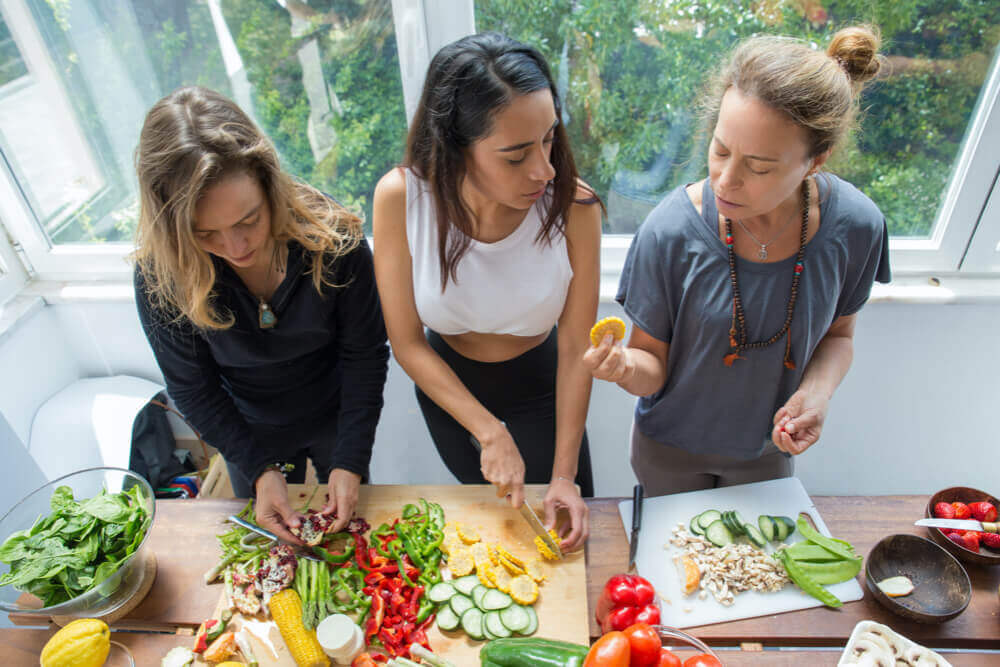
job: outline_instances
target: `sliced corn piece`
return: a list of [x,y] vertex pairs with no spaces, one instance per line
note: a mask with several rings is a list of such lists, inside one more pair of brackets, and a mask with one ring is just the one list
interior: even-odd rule
[[539,553],[546,560],[558,560],[558,556],[553,552],[550,549],[541,536],[535,536],[534,542]]
[[542,583],[546,578],[544,566],[538,559],[534,559],[525,563],[525,573],[537,583]]
[[520,575],[515,577],[511,580],[509,593],[516,602],[523,605],[529,605],[534,604],[538,597],[538,585],[527,575]]
[[442,543],[440,547],[441,551],[448,555],[450,555],[456,548],[461,549],[466,549],[464,544],[457,535],[452,538],[446,538]]
[[470,547],[470,551],[477,569],[483,564],[491,564],[491,561],[488,548],[486,544],[482,542],[475,542]]
[[502,556],[499,559],[502,566],[508,570],[512,575],[516,575],[525,574],[524,568],[518,566],[506,558]]
[[453,577],[461,577],[469,574],[473,571],[475,564],[472,556],[468,549],[464,548],[456,548],[449,556],[448,563],[448,567]]
[[497,550],[499,557],[505,558],[515,566],[522,569],[524,568],[524,561],[512,553],[502,546],[499,546]]
[[493,565],[499,565],[498,552],[499,546],[495,543],[489,543],[487,546],[490,559]]
[[496,588],[506,593],[510,593],[510,586],[512,579],[511,574],[503,567],[499,566],[495,566],[488,571],[488,576],[490,576]]
[[472,544],[480,541],[481,538],[478,532],[475,528],[469,526],[459,525],[457,529],[458,535],[461,539],[461,540],[467,544]]
[[618,342],[624,338],[626,330],[626,326],[623,320],[614,316],[610,316],[602,319],[595,323],[590,332],[590,338],[594,347],[599,346],[604,337],[610,333],[614,338],[613,342]]
[[495,588],[496,584],[493,578],[492,572],[493,566],[487,563],[488,564],[476,565],[476,573],[480,583],[489,588]]

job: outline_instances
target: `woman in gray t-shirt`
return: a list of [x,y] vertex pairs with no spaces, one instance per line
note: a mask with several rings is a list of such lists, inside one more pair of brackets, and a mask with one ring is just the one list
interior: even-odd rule
[[707,103],[711,132],[708,179],[674,190],[655,208],[634,237],[621,278],[617,298],[634,324],[627,346],[614,345],[610,336],[583,357],[596,378],[614,382],[637,397],[631,456],[634,472],[651,496],[776,478],[792,474],[791,457],[817,443],[832,395],[850,366],[857,313],[867,300],[874,280],[889,281],[888,236],[883,215],[865,195],[838,177],[819,172],[836,145],[853,124],[860,88],[879,71],[878,37],[866,27],[838,31],[825,54],[789,38],[757,37],[741,43],[716,77]]

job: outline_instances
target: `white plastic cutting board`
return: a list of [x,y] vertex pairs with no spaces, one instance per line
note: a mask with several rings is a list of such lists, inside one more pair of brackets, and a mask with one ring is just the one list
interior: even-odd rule
[[[737,510],[749,522],[754,523],[760,514],[788,516],[795,519],[801,511],[809,514],[818,530],[825,535],[831,535],[799,479],[793,477],[749,484],[648,498],[644,500],[636,563],[637,572],[650,581],[660,595],[670,600],[670,604],[660,600],[662,624],[684,628],[822,606],[820,602],[791,584],[774,593],[742,592],[736,595],[734,604],[728,607],[721,605],[709,594],[705,600],[699,599],[697,591],[688,597],[683,596],[673,559],[681,550],[670,543],[673,529],[678,523],[688,524],[692,517],[708,509]],[[864,595],[857,579],[826,587],[843,602],[860,600]],[[631,530],[632,500],[620,502],[619,508],[627,537]],[[797,531],[785,541],[791,543],[803,540]],[[770,544],[766,550],[773,552]]]

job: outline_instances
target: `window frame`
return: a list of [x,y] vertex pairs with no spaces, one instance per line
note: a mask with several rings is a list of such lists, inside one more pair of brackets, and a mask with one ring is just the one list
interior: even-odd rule
[[[1000,170],[1000,153],[989,148],[1000,144],[1000,55],[995,56],[985,83],[940,207],[930,239],[892,238],[890,242],[893,270],[897,275],[960,272],[1000,272],[996,242],[1000,241],[1000,198],[997,175]],[[132,271],[127,259],[133,248],[131,243],[51,244],[27,203],[8,164],[0,165],[0,220],[31,266],[33,276],[42,280],[123,279]],[[412,118],[429,60],[440,46],[475,30],[475,0],[391,0],[407,117]],[[613,292],[633,236],[606,233],[602,240],[602,293]],[[28,11],[22,0],[2,4],[6,16],[12,9]],[[15,274],[21,263],[7,260],[9,275]]]

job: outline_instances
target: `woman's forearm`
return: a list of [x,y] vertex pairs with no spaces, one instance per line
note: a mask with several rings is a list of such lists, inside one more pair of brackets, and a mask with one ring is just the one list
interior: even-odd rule
[[666,364],[652,353],[639,348],[629,347],[627,351],[629,358],[629,366],[626,371],[626,376],[617,384],[624,390],[636,396],[647,396],[657,392],[663,387],[666,381]]
[[571,481],[576,478],[580,449],[585,428],[593,377],[581,361],[585,346],[560,342],[559,359],[556,381],[556,420],[555,451],[552,475],[552,479],[563,477]]
[[800,384],[800,389],[813,393],[818,393],[829,399],[846,375],[851,365],[853,358],[853,338],[849,336],[828,334],[818,344],[812,358],[807,366]]

